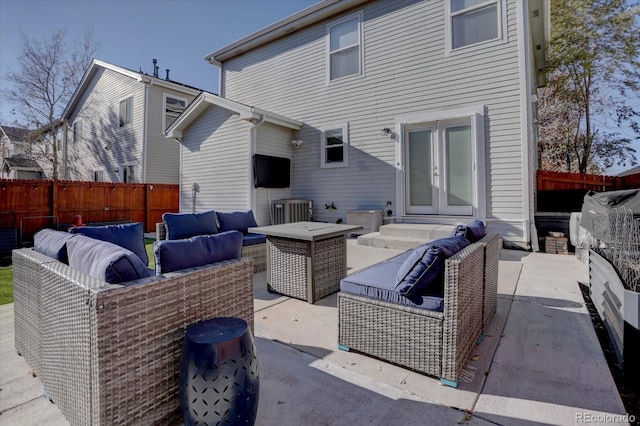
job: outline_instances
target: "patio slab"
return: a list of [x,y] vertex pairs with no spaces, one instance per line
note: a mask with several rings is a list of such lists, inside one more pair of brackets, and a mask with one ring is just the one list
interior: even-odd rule
[[[498,309],[487,333],[464,372],[458,389],[442,386],[437,378],[428,377],[357,353],[337,350],[337,295],[333,294],[314,304],[267,292],[265,272],[254,275],[255,319],[255,334],[261,377],[257,425],[289,425],[312,424],[328,425],[401,424],[456,424],[466,418],[466,410],[474,413],[468,424],[574,424],[579,414],[624,414],[624,409],[584,305],[578,283],[588,280],[588,268],[573,257],[503,250],[499,264]],[[13,342],[13,305],[2,305],[0,310],[0,424],[68,425],[59,410],[42,396],[40,380],[29,375],[30,368],[15,352]],[[355,240],[349,239],[347,256],[349,273],[401,253],[397,250],[358,246]]]

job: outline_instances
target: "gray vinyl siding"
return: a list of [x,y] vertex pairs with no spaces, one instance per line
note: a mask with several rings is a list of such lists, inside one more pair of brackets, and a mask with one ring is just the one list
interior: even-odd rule
[[[144,87],[132,78],[101,67],[95,74],[76,107],[69,117],[68,151],[69,178],[75,180],[93,180],[93,171],[98,169],[105,170],[105,181],[120,181],[117,171],[125,164],[135,164],[135,182],[142,182],[142,149],[144,114]],[[119,104],[121,100],[133,95],[132,123],[123,127],[119,127]],[[73,125],[76,120],[82,120],[83,137],[80,142],[74,143],[73,134]]]
[[[249,165],[250,153],[249,136],[250,124],[240,119],[237,114],[220,107],[210,106],[184,131],[181,148],[180,212],[213,210],[230,211],[250,208],[250,169]],[[192,188],[195,183],[199,189],[194,205],[192,194]]]
[[[346,221],[346,212],[354,209],[381,208],[390,200],[396,200],[395,141],[379,135],[382,127],[394,127],[398,117],[479,105],[485,105],[485,189],[479,192],[486,200],[486,214],[492,230],[515,239],[522,238],[523,221],[528,212],[523,211],[522,187],[526,178],[522,168],[524,142],[521,135],[520,94],[520,75],[518,57],[517,0],[507,0],[506,41],[493,41],[445,54],[445,8],[443,1],[394,0],[373,2],[353,12],[363,11],[363,74],[327,83],[325,42],[327,21],[312,26],[225,62],[222,68],[225,97],[247,104],[258,106],[306,123],[304,128],[293,137],[306,141],[301,148],[293,151],[292,198],[311,198],[315,202],[314,215],[319,220],[334,221],[340,218]],[[320,169],[320,132],[329,126],[349,123],[349,167]],[[324,209],[324,204],[336,204],[337,210]]]
[[193,100],[193,96],[176,91],[152,85],[149,90],[147,125],[147,135],[146,158],[147,162],[146,179],[147,182],[167,183],[178,183],[180,171],[179,162],[180,145],[175,140],[166,138],[164,136],[163,122],[165,113],[164,108],[164,95],[166,94],[187,100],[187,104]]
[[[292,158],[292,146],[290,142],[292,139],[292,130],[269,123],[264,123],[257,128],[257,136],[256,153],[275,157]],[[271,210],[270,205],[276,200],[291,198],[291,192],[290,188],[255,188],[255,196],[254,215],[257,221],[260,226],[268,225],[272,224]]]

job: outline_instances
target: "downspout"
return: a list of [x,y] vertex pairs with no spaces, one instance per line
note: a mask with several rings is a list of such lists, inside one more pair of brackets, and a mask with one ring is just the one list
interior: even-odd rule
[[533,251],[539,251],[537,232],[535,225],[534,198],[534,166],[532,162],[531,144],[533,140],[532,120],[530,116],[532,109],[532,100],[531,91],[532,85],[530,67],[531,54],[530,47],[530,24],[528,18],[528,0],[524,0],[517,3],[517,14],[520,32],[518,36],[520,73],[525,77],[520,79],[520,102],[522,150],[522,177],[523,183],[522,187],[523,199],[523,239],[530,244]]
[[142,140],[143,138],[142,151],[142,183],[147,183],[147,160],[146,156],[148,147],[147,146],[147,137],[148,113],[148,97],[149,86],[154,82],[146,81],[142,81],[144,85],[144,106],[143,125]]
[[67,120],[63,120],[63,133],[62,137],[63,149],[63,156],[62,160],[63,174],[64,180],[69,180],[68,172],[67,168],[68,164],[67,165],[68,151],[68,124]]
[[257,146],[257,128],[264,123],[265,119],[264,113],[259,115],[260,118],[256,120],[252,120],[252,124],[249,131],[250,143],[248,162],[249,171],[248,175],[249,195],[249,208],[256,212],[256,189],[254,188],[254,184],[253,169],[252,165],[253,157],[256,152]]

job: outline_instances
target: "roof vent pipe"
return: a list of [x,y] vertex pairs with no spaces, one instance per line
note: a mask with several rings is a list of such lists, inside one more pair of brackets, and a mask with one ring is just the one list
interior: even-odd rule
[[153,63],[153,71],[152,73],[153,77],[157,78],[158,76],[158,71],[159,67],[157,65],[158,60],[154,58],[152,61]]
[[169,75],[170,69],[166,69],[166,80],[169,80]]

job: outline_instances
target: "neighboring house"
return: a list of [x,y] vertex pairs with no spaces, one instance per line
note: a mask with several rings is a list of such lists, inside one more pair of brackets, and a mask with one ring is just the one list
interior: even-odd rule
[[9,179],[43,179],[44,174],[42,169],[36,160],[22,156],[14,156],[12,157],[8,157],[3,160],[2,167],[2,177]]
[[640,174],[640,165],[638,165],[630,168],[621,172],[616,175],[617,176],[621,177],[634,175],[636,174]]
[[[381,209],[391,200],[393,215],[402,222],[455,224],[478,218],[486,221],[490,230],[517,244],[537,244],[533,203],[537,140],[535,88],[544,82],[543,69],[549,29],[549,3],[542,0],[489,0],[477,3],[452,0],[325,0],[204,57],[220,69],[220,98],[207,95],[214,102],[197,109],[187,109],[167,131],[167,136],[181,140],[181,210],[254,208],[259,224],[269,224],[269,201],[278,198],[313,199],[315,220],[334,222],[345,218],[348,210]],[[251,161],[255,153],[291,158],[291,184],[288,190],[253,189]],[[230,102],[250,110],[254,118],[229,106]],[[269,114],[278,114],[279,122],[269,122]],[[284,123],[302,123],[300,130]]]
[[0,177],[11,179],[41,179],[45,176],[42,168],[36,159],[37,150],[30,138],[31,132],[25,129],[7,126],[0,126],[0,145],[1,163],[0,161],[1,172]]
[[179,144],[164,137],[164,130],[201,91],[192,87],[168,79],[168,71],[165,79],[159,78],[158,68],[154,59],[154,73],[150,75],[130,70],[98,60],[93,60],[65,110],[62,119],[65,124],[63,164],[64,178],[71,180],[127,182],[179,183]]

